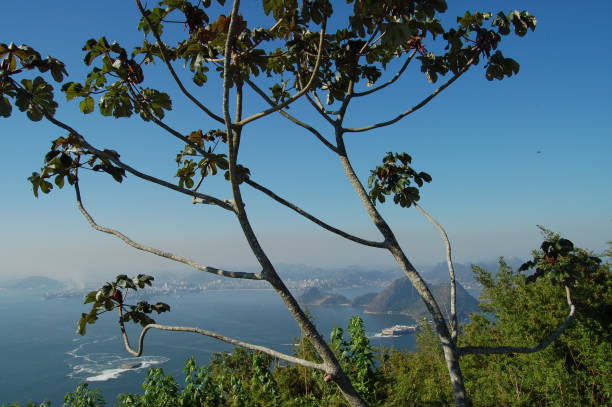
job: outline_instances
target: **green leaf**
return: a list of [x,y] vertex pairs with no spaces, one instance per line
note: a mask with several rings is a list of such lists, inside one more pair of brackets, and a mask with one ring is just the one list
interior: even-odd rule
[[56,176],[54,181],[56,185],[60,188],[62,188],[64,185],[64,175],[61,174]]
[[80,102],[79,106],[82,113],[87,114],[92,113],[94,110],[94,101],[92,97],[88,96]]
[[90,292],[85,296],[84,304],[92,303],[97,301],[97,297],[98,291],[95,290]]
[[1,98],[0,96],[0,117],[10,117],[12,112],[12,106],[8,99],[6,97],[2,96]]
[[84,336],[86,333],[86,326],[87,322],[85,318],[86,318],[87,314],[82,313],[81,315],[82,315],[77,324],[77,329],[76,331],[79,335]]

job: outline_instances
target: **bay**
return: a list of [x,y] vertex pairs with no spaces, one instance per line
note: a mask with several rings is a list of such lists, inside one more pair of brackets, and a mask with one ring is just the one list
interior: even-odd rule
[[[0,405],[4,403],[48,400],[55,406],[61,406],[64,394],[73,390],[80,382],[87,381],[91,388],[100,388],[109,406],[113,405],[118,395],[125,392],[139,392],[148,367],[161,367],[182,382],[182,366],[188,357],[195,356],[198,363],[206,363],[214,352],[232,351],[232,346],[198,334],[156,331],[149,331],[142,358],[131,357],[124,349],[117,324],[117,315],[111,313],[102,315],[96,324],[88,327],[87,336],[81,337],[75,333],[76,322],[82,312],[88,311],[80,298],[64,298],[44,300],[38,292],[9,292],[0,290]],[[158,323],[170,325],[195,326],[248,342],[266,346],[285,353],[292,353],[295,340],[300,334],[299,329],[275,292],[268,290],[210,290],[184,295],[176,295],[153,299],[169,303],[173,311],[155,317]],[[409,317],[401,315],[366,315],[361,308],[334,306],[310,306],[308,309],[321,333],[327,338],[334,327],[346,328],[348,320],[355,314],[364,319],[367,334],[375,347],[390,346],[410,351],[414,349],[416,338],[412,335],[393,338],[378,338],[373,336],[383,328],[398,324],[410,324],[415,322]],[[350,299],[372,290],[365,288],[336,291]],[[139,327],[133,327],[129,332],[133,346],[137,345]]]

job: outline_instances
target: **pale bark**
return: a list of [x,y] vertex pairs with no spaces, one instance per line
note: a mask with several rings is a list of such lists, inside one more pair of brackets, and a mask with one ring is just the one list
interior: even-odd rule
[[[234,211],[249,245],[262,268],[262,277],[268,281],[279,295],[292,315],[323,361],[325,369],[335,382],[349,404],[353,407],[368,407],[367,403],[362,399],[353,387],[334,354],[278,275],[259,242],[250,224],[242,198],[237,167],[237,159],[239,150],[242,127],[241,121],[242,107],[242,85],[236,86],[237,92],[236,123],[232,123],[229,110],[229,101],[230,79],[227,74],[230,70],[231,52],[234,40],[234,30],[235,20],[241,0],[234,0],[233,4],[225,50],[223,86],[223,114],[228,135],[230,181],[234,203]],[[319,54],[320,54],[322,44],[320,44]],[[282,108],[272,110],[277,111]]]
[[148,324],[142,330],[139,337],[138,345],[138,349],[134,350],[130,345],[128,336],[123,323],[119,322],[125,348],[132,356],[140,357],[144,350],[144,340],[146,335],[149,330],[154,329],[166,331],[183,332],[195,333],[210,337],[233,345],[264,353],[276,358],[280,359],[303,366],[323,371],[327,373],[325,364],[320,363],[316,363],[279,352],[266,347],[245,342],[211,331],[195,327],[175,326],[171,326],[156,324]]
[[263,279],[260,273],[237,272],[224,270],[213,267],[201,265],[189,259],[176,255],[172,253],[148,246],[137,243],[122,233],[116,230],[98,225],[93,218],[88,212],[83,205],[79,187],[78,180],[75,184],[77,206],[79,210],[93,228],[98,231],[116,236],[130,246],[143,251],[181,263],[191,266],[197,270],[225,277],[242,279],[261,280]]
[[452,338],[445,320],[437,302],[425,282],[406,256],[389,226],[379,213],[369,198],[365,189],[353,169],[347,154],[343,138],[343,131],[340,127],[342,118],[339,119],[336,130],[336,136],[340,161],[349,181],[355,190],[366,211],[385,239],[388,249],[402,269],[419,294],[432,317],[443,351],[457,407],[467,407],[471,405],[465,389],[465,385],[459,362],[459,355],[457,347]]
[[422,207],[415,202],[414,205],[438,230],[444,242],[445,246],[447,265],[450,281],[450,305],[449,328],[453,342],[456,344],[459,326],[456,308],[456,277],[452,257],[452,251],[450,241],[444,228],[426,211]]

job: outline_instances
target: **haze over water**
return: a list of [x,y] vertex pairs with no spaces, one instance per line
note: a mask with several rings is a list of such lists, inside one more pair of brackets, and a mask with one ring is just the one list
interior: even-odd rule
[[[108,404],[113,406],[118,394],[126,392],[138,393],[148,367],[162,367],[166,373],[174,375],[180,384],[183,376],[182,369],[185,359],[193,355],[199,363],[204,364],[214,352],[231,351],[231,346],[200,335],[151,331],[146,335],[144,357],[132,358],[123,347],[114,313],[102,315],[96,324],[88,327],[88,335],[81,337],[75,333],[76,322],[82,312],[88,311],[81,298],[42,299],[42,293],[28,292],[10,292],[4,289],[0,294],[0,313],[3,328],[0,337],[0,357],[2,364],[0,371],[0,403],[50,400],[53,406],[61,406],[64,394],[71,391],[82,381],[87,381],[91,387],[101,389]],[[291,354],[294,338],[299,337],[299,329],[275,293],[269,290],[202,291],[182,296],[175,295],[150,300],[167,302],[172,308],[172,312],[157,317],[156,321],[163,324],[195,326],[218,332],[231,337],[273,348]],[[415,339],[412,335],[396,338],[378,338],[372,337],[383,328],[398,324],[414,323],[410,317],[399,315],[365,315],[362,308],[310,306],[309,310],[322,334],[327,338],[332,328],[337,326],[345,328],[350,317],[357,314],[364,318],[367,333],[374,346],[393,346],[410,350],[414,348]],[[366,292],[380,290],[363,288],[337,291],[350,298]],[[126,363],[142,363],[135,369],[125,369]],[[131,340],[135,345],[139,331],[132,329]]]

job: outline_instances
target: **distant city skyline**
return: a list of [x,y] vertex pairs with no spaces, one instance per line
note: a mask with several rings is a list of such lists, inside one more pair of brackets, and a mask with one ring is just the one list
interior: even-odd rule
[[[588,7],[567,7],[551,1],[476,1],[450,5],[448,21],[470,9],[498,10],[527,9],[538,18],[538,29],[522,38],[505,38],[500,48],[522,65],[519,75],[500,82],[487,82],[481,63],[422,110],[389,128],[347,136],[347,145],[360,179],[365,180],[387,151],[411,153],[415,169],[430,173],[434,180],[423,188],[420,203],[448,230],[456,262],[476,262],[504,256],[525,258],[541,241],[538,223],[591,250],[602,250],[612,237],[612,79],[608,72],[612,62],[608,17],[612,12],[610,1],[590,1]],[[39,169],[51,140],[64,134],[47,123],[31,123],[17,110],[10,119],[0,118],[0,138],[3,197],[0,201],[0,280],[17,276],[40,275],[78,280],[110,279],[114,274],[189,270],[184,266],[133,249],[114,237],[93,231],[76,209],[73,191],[68,187],[34,199],[27,177]],[[243,269],[258,267],[233,216],[215,208],[192,204],[190,199],[128,177],[121,185],[104,176],[86,174],[82,184],[85,205],[99,224],[117,229],[137,241],[217,267]],[[310,136],[277,114],[247,128],[241,158],[251,170],[253,179],[331,224],[367,239],[381,238],[362,209],[337,160]],[[54,2],[33,2],[31,6],[12,0],[3,3],[3,14],[13,17],[27,11],[28,25],[20,17],[3,20],[3,42],[25,43],[66,63],[71,82],[84,79],[81,46],[89,38],[103,36],[133,46],[143,37],[136,29],[137,11],[129,1],[98,10],[94,2],[67,1],[60,8]],[[247,210],[257,234],[274,263],[334,267],[354,264],[366,267],[394,267],[389,253],[348,242],[316,226],[258,192],[244,186]],[[176,183],[174,156],[182,146],[139,118],[116,120],[78,113],[78,103],[66,101],[60,91],[55,94],[61,106],[57,114],[102,147],[118,149],[127,163]],[[444,261],[444,246],[436,230],[415,210],[387,204],[378,206],[395,231],[412,262],[420,266]],[[414,66],[400,82],[373,100],[356,104],[346,120],[353,126],[384,120],[419,101],[434,88]],[[149,75],[173,97],[174,107],[167,120],[184,132],[218,127],[190,108],[159,63]],[[329,134],[328,124],[315,117],[305,102],[297,104],[290,110]],[[194,88],[194,92],[220,112],[220,89]],[[225,198],[230,198],[226,183],[221,178],[204,187]],[[588,21],[576,36],[568,32],[567,21]],[[264,105],[249,93],[247,110],[255,112]]]

